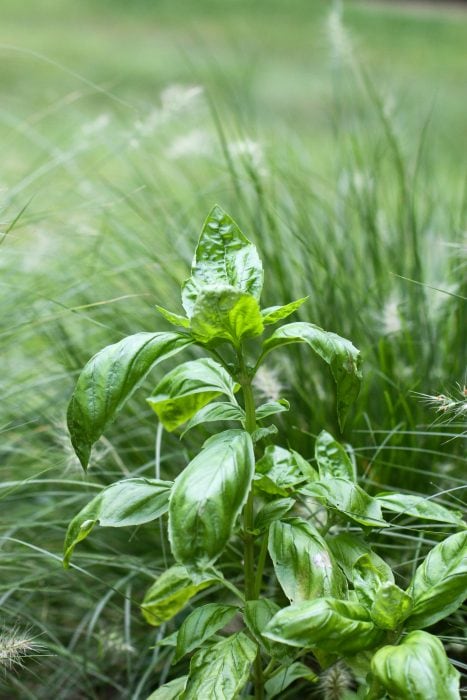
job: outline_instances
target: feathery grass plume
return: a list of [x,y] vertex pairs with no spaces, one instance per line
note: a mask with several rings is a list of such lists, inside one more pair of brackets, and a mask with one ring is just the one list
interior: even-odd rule
[[258,370],[254,378],[253,383],[258,392],[266,399],[272,401],[278,401],[283,395],[285,386],[281,380],[277,369],[263,364]]
[[319,686],[324,700],[342,700],[347,692],[351,690],[353,686],[353,680],[349,671],[342,662],[338,662],[324,671],[321,675]]
[[36,641],[34,636],[31,636],[31,629],[21,629],[19,625],[15,625],[9,629],[2,627],[0,629],[0,666],[9,671],[13,670],[17,667],[23,667],[25,659],[29,656],[40,652],[43,646]]
[[444,394],[432,395],[419,393],[417,394],[424,403],[429,407],[435,409],[444,423],[450,423],[454,421],[465,421],[467,424],[467,386],[457,383],[455,391]]

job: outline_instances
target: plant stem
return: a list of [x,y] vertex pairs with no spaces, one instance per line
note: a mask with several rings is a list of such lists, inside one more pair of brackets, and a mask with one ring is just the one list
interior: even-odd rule
[[[253,489],[251,489],[244,508],[243,517],[244,543],[244,565],[245,587],[245,600],[255,600],[258,583],[255,574],[254,558],[255,554],[255,541],[252,533],[254,521],[254,500]],[[251,435],[256,428],[256,411],[250,376],[246,367],[242,351],[240,349],[238,354],[240,369],[240,382],[242,387],[245,406],[245,428]],[[258,649],[253,668],[255,700],[264,700],[264,680],[260,653]]]

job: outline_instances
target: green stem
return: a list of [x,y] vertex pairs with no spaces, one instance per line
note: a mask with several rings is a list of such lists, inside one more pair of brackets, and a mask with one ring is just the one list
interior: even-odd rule
[[262,581],[265,563],[268,551],[268,532],[267,530],[263,537],[258,562],[255,580],[255,600],[259,597],[261,591]]

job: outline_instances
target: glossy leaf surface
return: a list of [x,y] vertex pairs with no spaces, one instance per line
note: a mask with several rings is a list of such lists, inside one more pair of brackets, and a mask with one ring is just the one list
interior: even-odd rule
[[350,654],[373,647],[382,637],[384,633],[375,627],[366,608],[357,603],[327,597],[299,603],[283,609],[276,614],[267,627],[264,634],[273,640],[299,647],[311,648],[316,647],[320,650]]
[[347,578],[350,582],[354,582],[355,574],[354,567],[358,560],[365,555],[369,556],[372,566],[378,571],[378,580],[394,582],[394,576],[390,566],[378,555],[372,551],[371,547],[362,539],[355,534],[345,533],[341,533],[337,535],[326,539],[327,544],[333,553],[340,566],[343,570]]
[[263,309],[261,313],[263,317],[263,321],[265,325],[273,324],[288,317],[301,307],[303,303],[305,303],[309,297],[308,296],[281,306],[274,306]]
[[408,627],[413,629],[431,625],[455,611],[467,597],[467,531],[454,534],[440,543],[431,550],[424,561],[417,569],[408,591],[412,595],[414,602],[412,613],[406,623]]
[[238,347],[243,339],[257,336],[263,334],[264,326],[257,299],[251,295],[232,287],[216,285],[218,286],[207,286],[200,291],[192,313],[191,322],[191,331],[194,338],[200,342],[206,344],[216,340],[228,340]]
[[188,676],[182,676],[171,681],[165,684],[152,693],[146,700],[179,700],[182,696]]
[[245,411],[238,405],[226,402],[217,402],[205,406],[198,411],[188,422],[183,430],[182,437],[190,430],[195,427],[207,423],[227,420],[230,421],[243,421],[245,418]]
[[133,392],[157,363],[170,357],[193,343],[192,339],[182,333],[168,332],[166,333],[137,333],[103,349],[86,364],[79,377],[68,408],[67,421],[72,443],[76,453],[85,470],[88,464],[92,446],[100,437]]
[[147,622],[154,626],[158,626],[174,617],[189,601],[197,592],[219,581],[208,574],[204,575],[198,575],[195,580],[183,566],[175,565],[163,572],[154,582],[146,593],[141,607],[142,613]]
[[65,539],[64,550],[64,565],[68,566],[74,549],[77,543],[85,539],[96,525],[107,527],[120,527],[140,525],[154,520],[162,515],[167,511],[172,482],[139,478],[129,478],[115,483],[104,489],[87,504],[73,519],[69,525]]
[[282,644],[273,641],[263,636],[263,632],[271,620],[280,608],[273,600],[264,599],[246,601],[244,611],[244,621],[250,631],[259,644],[261,644],[269,655],[284,662],[293,660],[295,654],[291,652],[290,648]]
[[232,700],[236,699],[248,680],[251,665],[256,657],[257,646],[244,632],[239,632],[206,649],[199,650],[191,660],[190,671],[183,700],[198,700],[212,698],[218,700]]
[[221,394],[225,394],[233,399],[234,392],[238,387],[224,368],[214,360],[207,358],[182,363],[168,373],[159,383],[147,401],[156,413],[167,431],[172,431],[194,416],[202,407]]
[[234,525],[248,494],[254,472],[254,462],[253,445],[250,435],[242,430],[230,430],[221,433],[209,439],[202,450],[175,480],[171,495],[169,509],[169,537],[174,556],[179,562],[190,565],[203,567],[214,561],[222,552],[232,533]]
[[207,285],[224,285],[234,287],[243,292],[250,294],[259,301],[263,284],[263,271],[256,247],[247,239],[230,216],[217,205],[212,209],[205,222],[195,253],[190,278],[182,285],[182,302],[188,316],[191,317],[200,291]]
[[262,420],[272,415],[288,411],[290,408],[289,402],[285,399],[281,399],[278,401],[274,401],[268,402],[260,406],[256,410],[256,420]]
[[190,320],[187,318],[178,314],[172,312],[160,306],[156,305],[156,309],[164,319],[170,323],[175,326],[182,327],[188,329],[190,326]]
[[375,595],[373,604],[370,610],[370,614],[373,621],[379,628],[390,630],[396,630],[409,615],[413,605],[411,596],[406,593],[395,584],[387,581],[378,588]]
[[298,484],[304,482],[305,478],[298,465],[297,460],[292,452],[276,445],[271,445],[266,448],[264,456],[256,463],[256,477],[255,486],[266,492],[286,496],[288,495],[288,491]]
[[196,609],[185,619],[180,627],[177,637],[176,656],[175,654],[174,661],[178,660],[188,653],[201,646],[204,642],[230,622],[239,609],[230,605],[222,605],[215,603],[209,603]]
[[378,650],[372,659],[371,668],[373,674],[386,690],[390,698],[397,700],[459,700],[459,673],[450,663],[447,657],[442,644],[437,638],[423,631],[413,631],[397,646],[385,646]]
[[300,662],[296,662],[286,666],[281,667],[265,682],[265,688],[268,700],[271,700],[275,697],[280,697],[283,692],[294,682],[301,679],[306,680],[310,682],[315,683],[319,680],[318,676],[308,667],[304,664]]
[[258,511],[255,517],[254,524],[254,529],[260,531],[268,528],[271,523],[282,518],[295,504],[295,500],[292,498],[278,498],[264,504]]
[[323,480],[327,478],[341,477],[350,481],[355,481],[356,476],[350,459],[343,446],[335,440],[331,434],[323,430],[318,436],[315,443],[315,458],[318,466],[320,478]]
[[337,409],[340,426],[343,427],[350,407],[357,397],[359,392],[362,377],[360,352],[356,349],[350,341],[330,332],[324,330],[313,324],[298,322],[279,327],[263,344],[263,356],[274,349],[292,343],[305,342],[329,365],[337,387]]
[[390,525],[383,520],[380,504],[355,483],[343,478],[329,478],[309,484],[302,492],[314,496],[328,507],[332,508],[347,519],[369,527],[386,527]]
[[466,525],[460,516],[456,513],[428,498],[408,494],[388,493],[376,495],[376,498],[384,509],[418,518],[448,523],[462,527],[466,527]]
[[294,603],[312,599],[321,596],[329,596],[342,597],[346,591],[346,580],[337,565],[332,554],[323,538],[312,525],[298,518],[294,518],[284,522],[275,522],[271,525],[269,537],[269,551],[277,578],[287,598]]

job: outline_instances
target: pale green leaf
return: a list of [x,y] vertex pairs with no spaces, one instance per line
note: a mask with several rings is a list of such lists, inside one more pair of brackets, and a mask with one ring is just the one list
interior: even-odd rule
[[254,337],[262,334],[264,329],[263,323],[257,299],[251,295],[232,287],[216,285],[218,286],[205,286],[199,293],[192,312],[191,321],[191,331],[194,338],[198,341],[205,344],[215,341],[226,340],[231,342],[238,347],[243,339]]
[[319,471],[320,478],[324,480],[329,477],[341,477],[355,482],[356,477],[352,463],[347,453],[342,445],[336,441],[331,434],[324,430],[318,435],[315,444],[315,456]]
[[150,371],[157,363],[170,357],[190,345],[194,341],[188,336],[174,331],[164,333],[137,333],[103,349],[86,364],[79,377],[68,408],[67,421],[72,443],[76,453],[85,470],[88,464],[92,446],[100,437],[129,397]]
[[265,683],[265,689],[268,700],[280,696],[294,682],[298,680],[305,680],[314,683],[318,682],[319,678],[311,669],[301,662],[296,662],[289,665],[280,667]]
[[298,518],[292,518],[287,521],[271,523],[269,537],[269,551],[277,578],[287,598],[293,603],[329,595],[342,598],[346,592],[346,581],[324,539],[311,524]]
[[204,224],[195,253],[191,271],[191,276],[182,286],[182,302],[187,315],[191,317],[196,301],[201,290],[208,285],[225,285],[237,288],[241,291],[251,295],[259,302],[263,284],[263,271],[256,247],[247,239],[230,216],[216,204],[209,214]]
[[261,441],[274,435],[278,434],[278,429],[274,424],[267,426],[258,428],[250,434],[255,445]]
[[341,428],[344,424],[350,407],[357,397],[359,392],[362,377],[360,352],[356,349],[350,341],[309,323],[297,322],[280,327],[266,340],[263,346],[263,357],[273,349],[292,343],[305,342],[329,365],[337,387],[337,411]]
[[291,408],[289,402],[285,399],[280,399],[277,401],[273,401],[263,404],[256,409],[256,421],[262,420],[272,415],[283,412],[287,411]]
[[381,567],[379,561],[375,560],[375,556],[373,552],[363,554],[355,561],[352,571],[352,582],[358,598],[360,602],[368,607],[372,606],[378,591],[384,584],[394,585],[394,579],[391,571]]
[[383,509],[414,517],[448,523],[462,527],[466,527],[465,523],[460,515],[440,505],[429,498],[407,494],[391,493],[380,493],[376,497]]
[[380,503],[371,497],[358,485],[344,478],[326,478],[325,480],[316,481],[306,486],[301,492],[315,497],[328,507],[333,509],[347,519],[368,527],[389,527],[388,523],[383,520]]
[[379,587],[376,592],[373,604],[370,610],[370,614],[373,621],[378,627],[389,630],[396,630],[409,615],[413,605],[411,596],[406,593],[395,584],[390,582],[385,582]]
[[449,662],[442,644],[437,638],[424,631],[415,631],[406,636],[398,646],[385,646],[378,650],[372,659],[371,666],[372,673],[383,686],[392,700],[460,700],[459,686],[460,682],[460,674]]
[[234,401],[233,396],[238,387],[225,369],[214,360],[207,358],[182,363],[168,373],[159,383],[147,401],[156,413],[167,431],[172,431],[194,416],[200,409],[215,398],[222,394],[226,394]]
[[160,687],[149,696],[146,700],[179,700],[182,696],[187,680],[188,676],[182,676],[167,683]]
[[181,327],[188,329],[190,328],[190,321],[189,319],[178,314],[172,312],[160,306],[156,305],[156,309],[163,317],[166,320],[173,325]]
[[204,699],[221,700],[232,700],[236,699],[248,680],[251,665],[255,659],[257,652],[257,646],[244,632],[239,632],[206,649],[199,650],[191,660],[189,677],[182,700],[200,700]]
[[288,317],[301,307],[303,303],[307,301],[309,297],[308,296],[281,306],[273,306],[261,310],[264,324],[267,325],[273,324]]
[[183,430],[182,437],[190,430],[195,427],[207,423],[227,420],[228,421],[244,421],[245,417],[245,411],[238,405],[226,402],[217,402],[205,406],[198,411],[188,422]]
[[198,574],[195,580],[183,566],[175,565],[162,573],[154,582],[146,593],[141,607],[142,613],[147,622],[155,627],[171,619],[182,610],[192,597],[201,590],[218,582],[218,579],[209,574]]
[[[271,445],[266,448],[264,456],[256,463],[256,474],[255,487],[265,491],[287,496],[288,490],[305,481],[305,477],[300,469],[294,453],[279,446]],[[270,486],[270,481],[278,488],[271,491]]]
[[230,622],[239,609],[230,605],[223,605],[215,603],[209,603],[195,609],[183,622],[179,630],[177,637],[176,653],[173,661],[176,662],[186,654],[198,648],[208,639]]
[[292,498],[279,498],[268,502],[259,509],[254,520],[254,530],[261,531],[267,529],[271,523],[282,518],[295,504],[295,500]]
[[366,555],[370,558],[372,565],[378,572],[378,580],[394,582],[394,577],[390,566],[378,555],[372,551],[371,547],[354,533],[341,533],[326,539],[327,544],[333,553],[339,565],[343,570],[348,580],[353,583],[355,575],[354,567],[356,563],[362,556]]
[[316,647],[321,650],[345,654],[353,654],[365,649],[371,648],[380,641],[384,633],[373,625],[367,609],[358,603],[326,597],[308,601],[301,602],[283,609],[276,614],[265,630],[264,635],[270,639],[297,647],[312,648]]
[[249,492],[254,472],[254,457],[252,440],[249,434],[242,430],[229,430],[214,436],[207,441],[203,449],[175,480],[171,495],[169,509],[169,538],[175,559],[184,564],[203,567],[213,562],[223,551],[232,533],[235,523]]
[[172,482],[140,478],[130,478],[115,483],[104,489],[87,504],[71,521],[66,534],[64,546],[64,566],[68,566],[74,549],[77,543],[85,539],[96,525],[107,527],[119,527],[140,525],[156,519],[167,511]]
[[405,624],[411,629],[429,626],[451,614],[463,603],[467,596],[467,532],[463,531],[449,537],[434,547],[428,554],[425,560],[417,569],[408,591],[412,595],[414,603],[412,613]]

